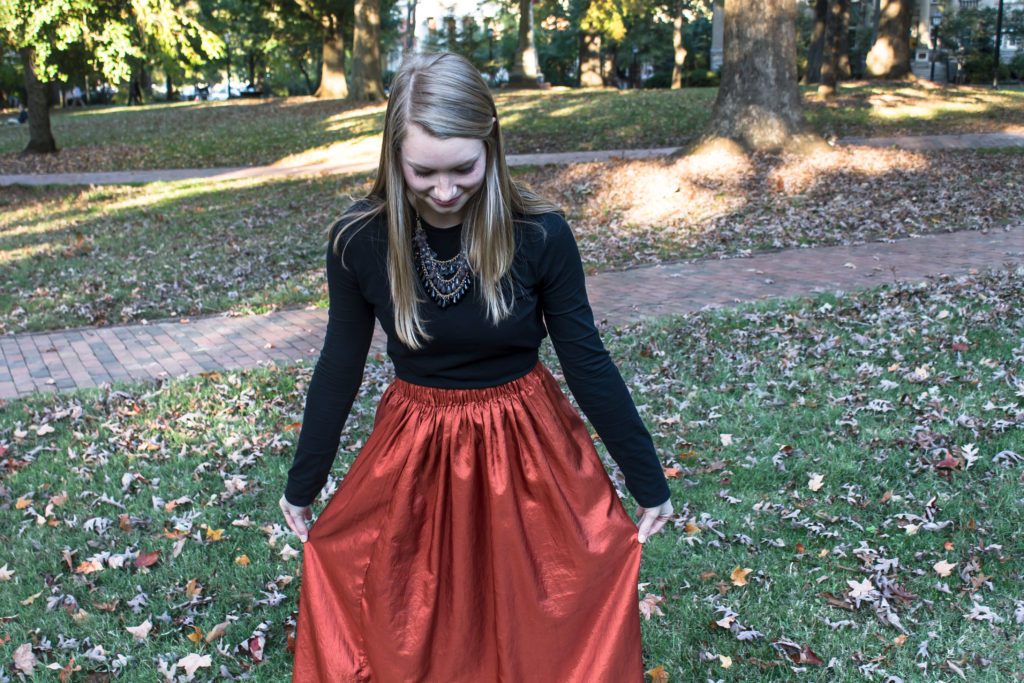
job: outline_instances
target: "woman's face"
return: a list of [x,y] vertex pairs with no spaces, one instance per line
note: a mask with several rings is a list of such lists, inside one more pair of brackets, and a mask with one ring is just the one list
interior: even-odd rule
[[452,227],[462,223],[467,202],[483,186],[486,163],[486,150],[483,140],[468,138],[440,138],[432,136],[421,125],[409,123],[401,148],[401,165],[410,200],[421,217],[431,225],[441,228]]

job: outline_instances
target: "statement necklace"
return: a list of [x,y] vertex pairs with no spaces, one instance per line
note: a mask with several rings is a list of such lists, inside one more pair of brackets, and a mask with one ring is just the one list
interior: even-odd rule
[[472,285],[471,272],[464,249],[461,246],[457,255],[449,259],[441,260],[429,245],[418,214],[417,213],[413,250],[417,272],[428,295],[442,310],[457,303]]

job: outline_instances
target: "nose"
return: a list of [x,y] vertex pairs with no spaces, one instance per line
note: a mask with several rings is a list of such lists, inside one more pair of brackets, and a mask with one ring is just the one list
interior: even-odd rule
[[446,174],[440,174],[436,188],[435,195],[439,201],[447,201],[454,197],[456,188],[450,176]]

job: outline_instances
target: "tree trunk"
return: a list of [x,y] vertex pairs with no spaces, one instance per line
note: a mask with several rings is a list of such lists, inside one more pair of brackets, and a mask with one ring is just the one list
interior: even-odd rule
[[523,88],[534,88],[538,87],[539,70],[534,38],[534,21],[532,0],[519,0],[520,13],[518,43],[513,63],[509,76],[509,86]]
[[166,100],[169,102],[177,99],[176,93],[173,81],[171,76],[168,73],[165,77],[166,95]]
[[580,86],[585,88],[596,87],[602,87],[604,83],[601,60],[602,38],[600,34],[580,31]]
[[867,77],[893,79],[905,77],[910,71],[910,31],[915,0],[881,0],[880,4],[878,24],[878,36],[867,57]]
[[838,61],[838,80],[849,80],[852,76],[852,72],[849,53],[850,49],[850,39],[851,4],[850,0],[841,0],[841,16],[840,39]]
[[671,84],[671,89],[678,89],[683,87],[683,75],[687,53],[683,39],[683,30],[684,23],[683,10],[684,8],[682,0],[676,0],[676,11],[673,23],[673,38],[674,60]]
[[746,151],[778,152],[789,147],[796,136],[807,133],[797,82],[796,47],[796,0],[730,0],[724,4],[723,61],[720,86],[711,121],[705,131],[703,141],[724,138],[739,144]]
[[40,82],[36,73],[35,58],[36,50],[32,47],[23,47],[20,51],[25,73],[27,108],[30,139],[22,154],[44,154],[57,152],[57,147],[51,131],[49,112],[45,83]]
[[825,42],[827,17],[828,17],[829,0],[816,0],[814,7],[814,21],[808,53],[807,62],[803,82],[807,84],[819,83],[821,79],[821,73]]
[[314,91],[314,85],[305,66],[303,57],[295,60],[296,65],[303,77],[305,81],[307,89],[307,94],[313,95]]
[[378,102],[384,100],[380,53],[380,0],[355,0],[355,20],[353,44],[353,54],[352,87],[349,93],[349,100],[369,102]]
[[323,99],[342,99],[348,96],[348,88],[345,73],[345,64],[344,41],[340,19],[332,17],[325,29],[323,41],[323,54],[320,83],[313,96]]
[[844,9],[848,11],[848,0],[829,0],[821,74],[821,81],[818,91],[819,98],[826,98],[834,96],[839,75],[841,53],[842,49],[843,17]]

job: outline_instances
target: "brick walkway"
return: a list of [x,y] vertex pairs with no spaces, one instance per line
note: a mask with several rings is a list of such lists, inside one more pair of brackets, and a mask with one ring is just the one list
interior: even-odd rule
[[[589,276],[588,288],[597,318],[615,326],[649,316],[679,313],[772,297],[785,297],[877,286],[897,280],[915,281],[941,274],[960,275],[976,270],[1024,265],[1024,223],[991,233],[962,232],[851,247],[830,247],[759,254],[751,258],[669,264]],[[193,320],[27,334],[0,337],[0,398],[11,398],[39,391],[71,390],[113,381],[141,381],[268,364],[289,364],[299,360],[315,359],[322,341],[326,310],[287,310],[258,316],[234,317],[213,316]],[[373,345],[376,352],[384,350],[379,328]]]

